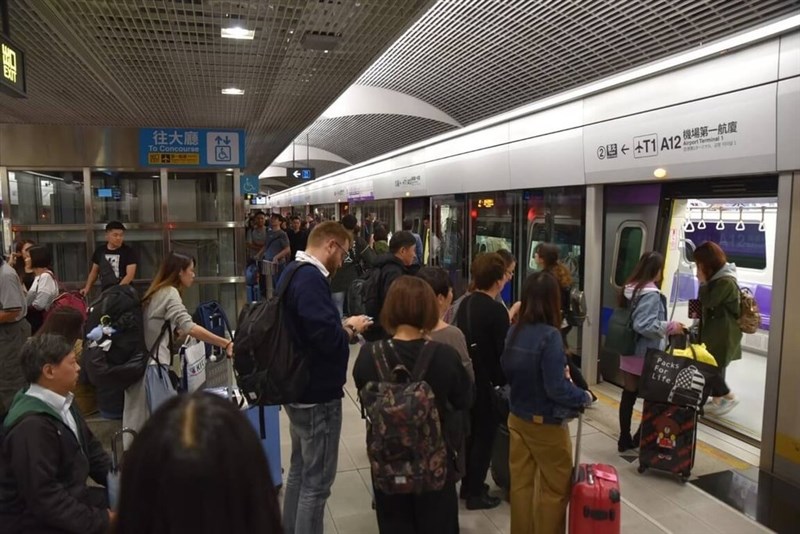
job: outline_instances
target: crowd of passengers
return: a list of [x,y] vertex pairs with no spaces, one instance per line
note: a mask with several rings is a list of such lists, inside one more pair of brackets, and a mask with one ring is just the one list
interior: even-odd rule
[[[292,260],[315,268],[297,269],[283,296],[284,326],[309,362],[309,384],[298,402],[284,407],[290,422],[291,459],[285,482],[282,513],[258,436],[233,402],[202,392],[180,396],[149,368],[142,380],[125,390],[123,424],[140,432],[124,456],[118,506],[112,512],[106,490],[111,460],[85,422],[75,394],[80,375],[82,320],[69,309],[49,314],[29,338],[33,325],[24,318],[46,300],[29,296],[55,277],[35,246],[19,245],[19,255],[0,265],[0,334],[3,340],[0,398],[5,407],[0,440],[0,533],[252,533],[322,534],[325,508],[336,475],[343,400],[351,344],[362,342],[351,375],[359,391],[380,380],[376,352],[410,371],[425,356],[422,378],[433,393],[447,452],[443,484],[430,491],[391,494],[374,485],[374,506],[380,533],[458,533],[459,497],[469,510],[495,508],[500,502],[485,483],[495,436],[501,423],[509,428],[511,533],[563,533],[571,485],[572,447],[567,422],[595,400],[566,346],[569,272],[558,259],[558,247],[542,243],[534,253],[540,269],[525,279],[520,300],[508,309],[499,295],[516,271],[514,256],[506,251],[479,254],[472,262],[469,293],[454,304],[450,274],[438,266],[425,266],[419,236],[406,230],[394,232],[383,253],[375,245],[382,226],[369,220],[372,233],[366,236],[351,215],[340,221],[316,222]],[[637,445],[630,428],[637,381],[646,347],[663,347],[667,336],[683,327],[667,320],[665,299],[659,290],[663,276],[663,256],[653,251],[642,255],[620,298],[634,307],[633,328],[640,335],[636,353],[620,360],[626,379],[620,409],[620,452]],[[169,363],[172,335],[190,335],[220,347],[231,357],[234,344],[195,324],[182,301],[182,292],[194,282],[195,259],[171,252],[143,297],[146,343],[158,345],[157,360]],[[700,273],[704,326],[702,334],[723,365],[741,355],[729,323],[710,313],[734,298],[729,289],[732,270],[719,246],[707,242],[695,251]],[[109,223],[105,249],[96,256],[85,290],[89,290],[99,275],[104,284],[129,284],[136,272],[135,253],[112,255],[123,246],[121,223]],[[372,316],[347,314],[345,299],[331,286],[343,272],[349,281],[367,269],[377,270],[379,311]],[[734,403],[735,399],[721,378],[714,388],[714,404]],[[509,415],[504,422],[497,414],[497,390],[507,385]],[[260,255],[268,247],[251,235]],[[165,320],[172,326],[161,340]]]

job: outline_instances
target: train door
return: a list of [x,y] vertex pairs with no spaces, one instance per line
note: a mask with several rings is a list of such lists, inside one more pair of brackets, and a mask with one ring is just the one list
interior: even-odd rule
[[454,295],[456,299],[466,291],[468,283],[468,264],[466,260],[467,242],[466,195],[449,195],[430,198],[431,210],[430,231],[423,227],[423,258],[427,264],[441,266],[449,272],[454,289]]
[[402,201],[402,213],[403,221],[410,220],[412,224],[411,232],[422,235],[423,231],[423,220],[430,210],[429,199],[425,197],[419,197],[417,198],[404,198]]
[[[559,246],[559,258],[569,269],[572,280],[573,287],[583,289],[583,267],[585,187],[565,187],[523,191],[522,195],[523,211],[523,224],[526,229],[526,238],[521,251],[523,261],[517,266],[519,291],[526,276],[538,269],[535,259],[535,249],[539,243],[551,243]],[[580,355],[580,328],[572,328],[566,336],[570,349]]]
[[[741,358],[735,359],[725,368],[725,380],[739,404],[726,414],[707,408],[704,422],[753,444],[760,443],[766,383],[766,357],[769,337],[773,263],[776,237],[777,181],[773,176],[746,179],[681,182],[658,185],[612,187],[606,188],[605,251],[603,302],[604,318],[609,315],[620,287],[644,250],[658,250],[665,255],[664,281],[661,288],[668,300],[668,316],[689,326],[693,321],[688,314],[688,301],[697,297],[700,286],[692,253],[695,247],[706,241],[715,242],[726,252],[728,262],[734,265],[739,287],[752,293],[761,311],[759,329],[754,334],[743,334]],[[601,372],[605,380],[620,384],[616,355],[603,350],[601,354]]]
[[[520,208],[522,196],[520,192],[490,192],[470,195],[470,220],[471,250],[470,259],[480,253],[487,252],[494,252],[504,249],[512,253],[520,264],[520,230],[523,226],[519,223],[520,217]],[[501,295],[506,304],[510,304],[515,298],[514,284],[510,283],[503,288]]]

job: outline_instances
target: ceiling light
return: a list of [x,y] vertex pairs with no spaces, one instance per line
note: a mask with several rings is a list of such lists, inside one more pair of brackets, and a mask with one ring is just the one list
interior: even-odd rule
[[242,89],[241,89],[233,87],[228,87],[230,88],[223,88],[221,91],[222,94],[229,95],[242,95],[246,92]]
[[255,31],[246,29],[242,27],[236,26],[237,27],[225,28],[221,29],[221,38],[243,40],[254,40]]
[[656,178],[662,178],[666,177],[667,173],[666,169],[662,168],[656,168],[653,173]]

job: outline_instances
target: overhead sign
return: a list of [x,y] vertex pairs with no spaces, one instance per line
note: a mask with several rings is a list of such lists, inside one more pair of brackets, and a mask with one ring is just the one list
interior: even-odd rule
[[259,179],[258,175],[240,175],[240,192],[242,196],[256,194],[260,192],[260,186]]
[[762,87],[714,98],[713,106],[704,101],[693,102],[584,127],[584,160],[587,173],[600,173],[636,168],[652,168],[715,160],[737,160],[774,154],[775,146],[775,106],[774,88]]
[[22,50],[14,44],[5,36],[0,33],[0,63],[2,67],[0,71],[0,90],[15,97],[26,97],[26,84],[24,54]]
[[180,129],[172,128],[142,128],[139,135],[140,145],[140,165],[146,167],[245,167],[245,134],[243,130]]
[[287,177],[306,181],[315,179],[315,168],[287,168]]

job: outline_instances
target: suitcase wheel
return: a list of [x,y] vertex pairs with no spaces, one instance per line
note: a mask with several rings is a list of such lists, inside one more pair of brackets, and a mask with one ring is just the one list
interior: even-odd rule
[[680,474],[679,478],[681,483],[684,484],[689,480],[690,476],[690,472],[687,470]]

